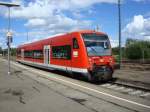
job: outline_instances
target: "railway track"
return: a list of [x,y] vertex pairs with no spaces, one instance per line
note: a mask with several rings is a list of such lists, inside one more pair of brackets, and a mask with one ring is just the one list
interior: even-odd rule
[[[121,93],[135,96],[150,100],[150,88],[148,88],[148,86],[150,87],[150,85],[148,84],[147,84],[140,82],[128,81],[130,80],[128,80],[119,79],[115,81],[111,81],[107,83],[101,84],[100,83],[100,87],[106,88],[108,89],[112,89],[110,90],[121,92]],[[135,84],[136,83],[138,84]]]
[[111,83],[120,85],[124,85],[124,86],[133,88],[138,89],[145,91],[149,91],[150,93],[150,84],[138,81],[134,81],[126,79],[117,79],[116,77],[115,81],[111,81]]

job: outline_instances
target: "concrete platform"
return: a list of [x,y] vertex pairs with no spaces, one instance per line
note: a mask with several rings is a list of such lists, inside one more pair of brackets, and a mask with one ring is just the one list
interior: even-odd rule
[[92,112],[90,109],[86,108],[78,103],[57,93],[53,91],[49,88],[43,84],[39,83],[36,81],[28,77],[19,71],[19,69],[11,69],[12,74],[11,75],[7,75],[7,64],[1,61],[0,62],[0,112]]

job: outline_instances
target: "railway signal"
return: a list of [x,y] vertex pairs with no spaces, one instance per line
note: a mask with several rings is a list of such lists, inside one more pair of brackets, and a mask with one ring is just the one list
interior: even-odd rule
[[20,5],[12,3],[4,2],[0,2],[0,5],[5,6],[8,8],[8,31],[6,37],[7,35],[7,39],[8,53],[8,74],[10,74],[10,44],[12,41],[12,36],[13,36],[11,32],[10,31],[10,8],[13,7],[19,7]]

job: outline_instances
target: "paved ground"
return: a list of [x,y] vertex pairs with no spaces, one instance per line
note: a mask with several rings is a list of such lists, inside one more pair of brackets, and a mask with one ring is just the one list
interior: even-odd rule
[[150,85],[150,70],[143,70],[139,69],[125,68],[122,67],[120,70],[116,70],[114,73],[114,77],[124,79],[135,81],[144,82],[145,83],[149,83]]
[[47,72],[41,70],[28,67],[21,67],[24,65],[16,64],[11,64],[12,75],[7,75],[7,65],[6,61],[0,59],[0,112],[61,112],[88,112],[139,112],[137,111],[144,112],[150,112],[150,100],[140,98],[119,93],[108,89],[102,88],[100,86],[91,84],[83,81],[77,80]]
[[24,75],[17,70],[15,69],[11,69],[13,74],[11,75],[7,75],[7,65],[1,61],[0,62],[0,112],[91,112],[91,110],[87,108],[86,108],[78,103],[55,92],[46,86],[33,80],[25,75]]

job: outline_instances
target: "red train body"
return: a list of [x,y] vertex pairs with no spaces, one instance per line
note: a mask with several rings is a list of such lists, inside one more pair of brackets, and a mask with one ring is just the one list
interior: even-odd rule
[[80,73],[87,77],[90,81],[97,81],[102,80],[106,81],[111,79],[114,70],[113,65],[114,67],[114,60],[111,53],[111,48],[109,39],[107,35],[101,32],[97,32],[90,30],[85,30],[81,31],[78,31],[69,33],[62,35],[56,36],[38,41],[22,45],[17,48],[17,61],[34,66],[49,69],[54,69],[63,70],[70,73]]

